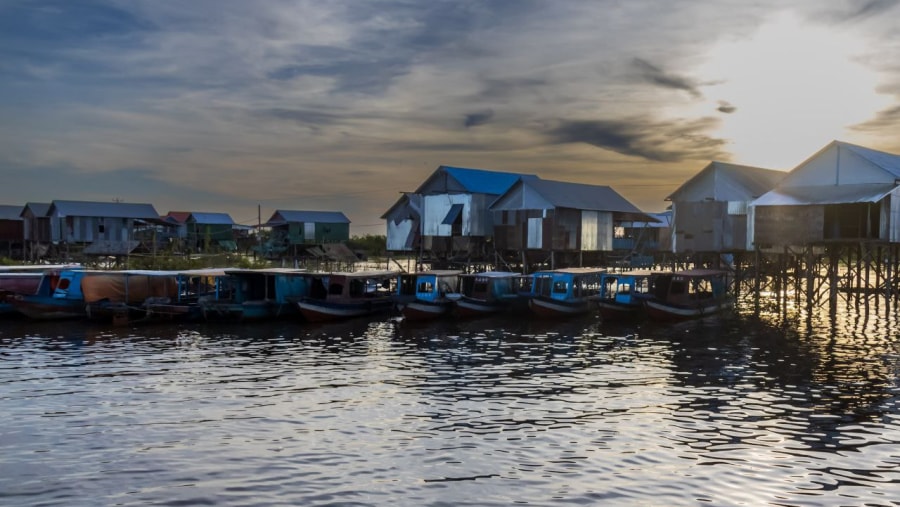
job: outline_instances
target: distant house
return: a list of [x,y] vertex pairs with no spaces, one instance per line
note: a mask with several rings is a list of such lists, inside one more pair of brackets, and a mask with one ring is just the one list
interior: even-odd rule
[[[484,253],[487,240],[493,236],[493,218],[488,208],[490,204],[522,178],[536,178],[536,176],[476,169],[440,166],[413,192],[406,202],[406,210],[400,210],[401,214],[419,207],[421,245],[413,245],[413,249],[420,248],[431,252],[438,256],[446,256],[454,252],[473,254]],[[413,225],[414,218],[410,218],[410,222],[404,223],[404,229],[396,228],[393,232],[401,237],[392,236],[390,224],[388,245],[406,245],[412,232],[405,228]],[[390,220],[396,220],[397,204],[382,217]]]
[[671,244],[673,253],[708,252],[727,252],[746,250],[748,232],[747,208],[750,202],[772,189],[787,174],[781,171],[713,161],[665,199],[672,202],[672,237]]
[[404,193],[393,206],[380,217],[385,220],[387,225],[386,243],[386,250],[393,252],[408,252],[415,251],[419,246],[421,227],[422,205],[422,195],[410,193]]
[[638,254],[652,254],[658,252],[671,251],[671,228],[672,210],[659,213],[646,213],[656,221],[641,220],[621,222],[617,228],[617,233],[614,239],[614,250],[630,250]]
[[48,214],[50,203],[40,203],[28,202],[22,210],[20,215],[23,220],[25,246],[27,251],[26,258],[33,260],[44,256],[48,251],[52,240],[51,235],[50,218]]
[[789,172],[777,186],[754,201],[750,206],[752,221],[749,242],[760,249],[834,241],[878,240],[894,243],[900,242],[900,156],[834,140]]
[[235,251],[237,247],[235,240],[234,227],[235,223],[231,217],[226,213],[191,212],[185,222],[186,228],[186,239],[188,247],[195,251],[208,252],[216,249],[230,251]]
[[498,250],[538,250],[548,252],[608,252],[613,250],[616,226],[624,221],[654,221],[610,187],[531,178],[518,181],[491,205],[490,209],[494,214],[494,241]]
[[271,228],[273,236],[286,245],[315,245],[328,243],[345,242],[350,239],[349,232],[350,220],[340,211],[312,211],[276,210],[264,225]]
[[181,239],[187,238],[187,221],[191,214],[191,212],[185,211],[171,211],[161,218],[171,225],[171,232],[173,233],[173,237]]
[[55,243],[63,243],[69,245],[95,245],[93,249],[85,248],[86,253],[111,255],[129,253],[141,242],[135,239],[138,231],[162,222],[152,204],[112,202],[97,202],[54,200],[47,211],[50,222],[51,240]]
[[23,207],[16,205],[0,205],[0,256],[4,255],[11,258],[15,255],[21,257],[21,254],[24,241],[24,221],[21,216]]

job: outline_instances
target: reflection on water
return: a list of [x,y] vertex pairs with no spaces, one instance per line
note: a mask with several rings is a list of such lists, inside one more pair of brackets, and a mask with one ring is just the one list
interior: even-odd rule
[[82,323],[0,322],[0,407],[5,419],[0,435],[0,503],[12,505],[508,505],[512,504],[719,505],[889,505],[900,490],[900,428],[897,319],[889,308],[847,305],[837,314],[791,309],[754,315],[738,314],[675,325],[607,325],[590,316],[568,321],[540,321],[517,317],[414,323],[392,319],[312,325],[299,322],[116,329]]

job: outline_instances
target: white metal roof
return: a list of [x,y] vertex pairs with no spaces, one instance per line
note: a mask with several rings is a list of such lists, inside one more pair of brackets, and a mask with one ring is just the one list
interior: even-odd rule
[[828,185],[778,188],[767,193],[751,203],[752,206],[823,205],[831,204],[877,202],[881,200],[897,186],[893,184],[857,184],[853,185]]

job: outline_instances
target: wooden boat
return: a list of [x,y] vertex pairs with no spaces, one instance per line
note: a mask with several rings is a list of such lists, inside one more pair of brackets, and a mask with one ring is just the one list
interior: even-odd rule
[[45,272],[58,271],[62,269],[79,269],[80,266],[72,264],[44,265],[22,265],[0,266],[0,316],[19,314],[13,305],[11,299],[17,294],[33,295],[37,292]]
[[607,321],[634,319],[642,314],[644,300],[650,297],[651,276],[654,274],[650,271],[628,271],[616,273],[602,273],[600,283],[600,292],[598,296],[598,306],[602,318]]
[[298,310],[307,321],[319,322],[352,318],[388,312],[393,308],[393,286],[399,273],[395,271],[375,271],[319,273],[310,275],[310,290],[308,295],[299,299],[296,303]]
[[208,321],[250,321],[293,316],[297,314],[296,300],[308,295],[310,290],[310,273],[302,270],[283,268],[266,268],[264,269],[228,269],[224,271],[225,277],[219,281],[217,298],[202,298],[198,301],[204,317]]
[[150,301],[170,301],[177,297],[178,289],[175,272],[165,271],[138,270],[123,270],[98,273],[82,279],[81,286],[87,317],[93,320],[123,324],[146,317],[147,311],[146,304]]
[[651,297],[644,301],[645,309],[649,318],[661,321],[678,321],[710,315],[732,307],[733,301],[731,296],[729,272],[723,270],[703,269],[695,269],[668,273],[659,273],[654,275],[652,280]]
[[82,279],[104,272],[65,268],[60,270],[54,269],[47,270],[43,273],[37,290],[32,294],[25,294],[19,293],[6,299],[20,313],[34,319],[49,320],[75,318],[80,318],[86,316],[85,302],[81,287]]
[[18,314],[11,302],[7,302],[7,298],[19,293],[24,294],[34,294],[37,290],[41,281],[43,274],[39,272],[0,272],[0,316]]
[[520,282],[522,277],[521,273],[489,271],[472,274],[460,274],[459,279],[459,293],[449,294],[448,298],[454,301],[456,315],[463,317],[473,317],[493,314],[507,310],[520,300],[519,295]]
[[454,306],[454,300],[449,296],[457,291],[461,271],[453,270],[432,270],[401,275],[397,296],[395,300],[397,307],[405,318],[411,320],[422,320],[431,319],[448,314]]
[[177,295],[174,300],[163,298],[153,298],[145,302],[147,320],[162,321],[197,321],[204,319],[202,302],[217,300],[228,295],[225,290],[228,285],[223,283],[227,276],[225,269],[218,268],[173,271],[178,288]]
[[531,289],[527,295],[529,307],[534,314],[544,317],[560,317],[586,314],[596,309],[596,302],[600,289],[600,279],[604,270],[597,268],[568,268],[535,272],[531,276]]

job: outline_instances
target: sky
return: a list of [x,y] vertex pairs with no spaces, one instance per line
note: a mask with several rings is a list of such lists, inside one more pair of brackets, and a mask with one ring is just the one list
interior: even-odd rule
[[713,160],[789,171],[834,139],[900,154],[900,7],[897,0],[720,0],[498,0],[494,1],[440,0],[258,0],[3,0],[0,4],[0,205],[63,199],[152,203],[161,215],[171,211],[227,212],[239,223],[265,222],[276,209],[342,211],[351,219],[351,235],[385,234],[384,212],[406,191],[413,191],[441,165],[533,174],[549,179],[610,186],[646,212],[663,211],[666,196]]

